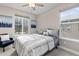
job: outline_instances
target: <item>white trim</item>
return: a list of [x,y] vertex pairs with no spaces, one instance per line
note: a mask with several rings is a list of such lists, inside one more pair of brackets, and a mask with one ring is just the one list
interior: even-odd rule
[[24,28],[23,19],[25,18],[21,18],[22,23],[21,21],[22,25],[22,35],[23,33],[23,26]]
[[70,22],[60,23],[63,24],[70,24],[79,23],[79,21],[74,21],[76,22]]
[[58,47],[60,48],[71,53],[75,55],[78,55],[79,57],[79,52],[68,48],[61,46]]
[[62,37],[60,37],[60,39],[65,40],[72,41],[78,43],[79,43],[79,40],[78,39],[74,39]]

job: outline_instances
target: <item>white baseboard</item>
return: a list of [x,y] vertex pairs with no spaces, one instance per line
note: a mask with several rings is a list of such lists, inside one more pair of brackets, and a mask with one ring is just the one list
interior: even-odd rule
[[74,42],[79,43],[79,40],[77,39],[73,39],[64,37],[60,37],[61,40],[66,40]]
[[73,54],[79,56],[79,52],[68,48],[61,46],[58,47],[60,48]]

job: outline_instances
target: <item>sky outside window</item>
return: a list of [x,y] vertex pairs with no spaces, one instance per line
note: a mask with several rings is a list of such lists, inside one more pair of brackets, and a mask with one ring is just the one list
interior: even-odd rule
[[[73,8],[66,11],[61,12],[60,15],[61,18],[64,18],[68,16],[75,15],[79,15],[79,7],[75,7],[77,8]],[[64,19],[61,19],[62,22]]]

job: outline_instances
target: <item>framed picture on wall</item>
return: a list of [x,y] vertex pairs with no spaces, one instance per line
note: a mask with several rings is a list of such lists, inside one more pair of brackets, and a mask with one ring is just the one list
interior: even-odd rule
[[8,16],[0,15],[0,28],[11,28],[12,26],[12,16]]
[[31,20],[31,28],[36,28],[36,20]]

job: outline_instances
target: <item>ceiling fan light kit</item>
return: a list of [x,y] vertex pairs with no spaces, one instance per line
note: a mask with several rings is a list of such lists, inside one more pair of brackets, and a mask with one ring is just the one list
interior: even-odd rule
[[29,3],[29,7],[35,7],[35,4],[33,3]]
[[35,3],[31,3],[23,5],[23,7],[27,7],[27,6],[33,9],[34,10],[38,9],[42,7],[44,7],[44,5],[43,4]]

